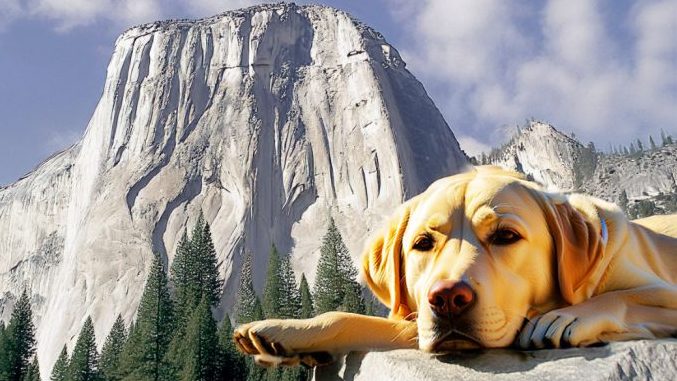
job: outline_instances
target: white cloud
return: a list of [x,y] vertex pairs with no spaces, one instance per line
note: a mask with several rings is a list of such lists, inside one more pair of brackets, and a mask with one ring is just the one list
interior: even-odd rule
[[531,116],[550,122],[566,132],[572,131],[584,140],[593,140],[601,146],[628,142],[637,138],[647,139],[649,132],[656,137],[661,129],[677,132],[677,30],[677,0],[656,0],[639,2],[627,9],[612,9],[618,2],[596,2],[584,0],[549,0],[545,2],[485,0],[425,0],[405,26],[411,39],[402,50],[411,70],[422,78],[450,123],[471,145],[482,144],[497,145],[505,136],[499,126],[519,124]]
[[55,28],[59,31],[66,32],[78,27],[89,25],[102,21],[111,22],[117,27],[128,27],[136,24],[154,21],[165,18],[190,16],[195,17],[202,17],[207,16],[230,9],[238,8],[261,2],[252,0],[106,0],[0,0],[0,28],[12,22],[22,18],[48,19],[55,23]]
[[19,0],[0,0],[0,32],[10,23],[16,18],[22,14],[22,9]]
[[482,153],[487,153],[493,148],[485,144],[480,142],[472,137],[464,135],[459,135],[457,138],[461,147],[466,153],[469,156],[478,156]]

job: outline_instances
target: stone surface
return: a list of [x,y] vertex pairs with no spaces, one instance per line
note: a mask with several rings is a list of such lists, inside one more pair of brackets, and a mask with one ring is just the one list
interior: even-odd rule
[[225,287],[220,315],[232,306],[244,251],[254,253],[255,284],[261,288],[271,243],[292,254],[295,270],[313,279],[318,249],[330,214],[334,218],[354,257],[359,256],[366,236],[405,198],[420,192],[434,179],[459,172],[468,162],[450,129],[418,81],[407,70],[396,49],[377,32],[338,10],[326,7],[280,4],[259,6],[195,21],[158,22],[129,29],[117,39],[100,100],[81,142],[50,159],[16,183],[0,188],[0,318],[6,319],[21,288],[28,287],[32,295],[37,327],[38,354],[43,374],[48,374],[63,344],[73,343],[87,315],[92,317],[100,345],[119,312],[129,323],[135,312],[154,250],[170,263],[184,227],[191,226],[201,209],[212,228]]
[[467,381],[504,380],[583,380],[587,381],[608,380],[677,380],[677,340],[671,340],[621,342],[613,343],[602,347],[531,351],[491,350],[474,353],[463,353],[435,356],[412,350],[402,350],[389,352],[361,354],[353,353],[347,356],[345,364],[337,364],[316,370],[315,381],[349,381],[409,381],[413,380],[430,381],[462,380]]

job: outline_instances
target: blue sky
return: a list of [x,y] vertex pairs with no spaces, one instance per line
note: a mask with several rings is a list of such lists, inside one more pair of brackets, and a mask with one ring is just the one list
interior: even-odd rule
[[[677,135],[677,37],[677,0],[605,0],[514,0],[336,0],[318,2],[346,10],[383,33],[391,44],[398,48],[411,71],[421,80],[466,150],[475,153],[504,141],[517,125],[532,117],[550,122],[558,128],[602,148],[660,134],[660,130]],[[70,145],[82,135],[102,90],[106,67],[117,35],[129,26],[165,18],[195,18],[261,2],[240,0],[0,0],[0,180],[0,184],[11,183],[53,153]]]

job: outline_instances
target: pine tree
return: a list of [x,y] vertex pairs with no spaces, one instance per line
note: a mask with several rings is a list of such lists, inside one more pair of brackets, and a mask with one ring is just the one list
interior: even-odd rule
[[[236,316],[235,320],[238,324],[242,324],[263,319],[264,314],[261,302],[255,292],[252,277],[252,257],[250,253],[247,253],[243,263],[235,310]],[[255,364],[251,358],[245,358],[246,381],[261,381],[265,375],[265,370]]]
[[35,352],[34,326],[32,320],[32,312],[28,292],[24,290],[16,303],[7,327],[4,329],[3,338],[0,343],[2,346],[0,349],[0,379],[12,381],[21,381],[30,364],[31,359]]
[[98,354],[96,348],[94,329],[91,317],[88,317],[85,322],[81,330],[70,360],[67,373],[67,381],[89,381],[98,380]]
[[171,266],[171,279],[175,288],[176,298],[176,319],[179,326],[185,325],[186,315],[186,311],[190,311],[194,301],[194,292],[191,288],[192,259],[191,244],[185,229],[182,236],[179,241],[174,259]]
[[123,379],[120,369],[120,356],[124,347],[127,338],[127,334],[124,322],[120,314],[118,315],[103,346],[100,358],[100,365],[99,365],[101,377],[104,381],[117,381]]
[[[327,232],[323,238],[320,257],[317,269],[314,297],[315,307],[316,313],[318,314],[339,309],[343,304],[346,293],[347,286],[350,291],[354,292],[358,272],[353,263],[349,252],[332,218],[330,221]],[[349,298],[351,308],[357,308],[348,312],[364,312],[365,310],[362,298],[353,293]],[[361,305],[358,300],[362,300]]]
[[242,324],[258,320],[263,319],[263,311],[261,303],[257,296],[253,286],[252,271],[252,257],[250,253],[247,253],[245,257],[241,272],[240,282],[237,294],[235,312],[235,320],[238,324]]
[[643,145],[640,139],[637,139],[637,146],[638,152],[642,152],[643,150]]
[[351,312],[361,314],[366,314],[366,308],[363,296],[362,297],[361,286],[355,281],[350,281],[344,284],[344,298],[341,305],[339,309],[342,311]]
[[192,239],[192,249],[196,251],[197,255],[197,278],[199,286],[197,297],[199,303],[203,295],[206,297],[208,302],[211,307],[216,307],[219,303],[221,295],[221,282],[219,277],[218,268],[217,257],[211,233],[210,224],[205,222],[201,227],[202,231],[197,237]]
[[32,363],[28,366],[26,371],[24,375],[23,376],[22,381],[41,381],[39,366],[38,360],[37,356],[35,356]]
[[300,318],[301,312],[301,297],[300,292],[296,285],[296,278],[291,263],[291,259],[289,255],[285,255],[280,258],[280,268],[281,290],[281,299],[279,303],[279,308],[278,315],[282,318]]
[[668,145],[668,143],[666,135],[664,131],[664,130],[661,129],[661,134],[662,146],[664,146]]
[[651,150],[655,150],[657,147],[655,141],[654,141],[652,136],[650,134],[649,137],[649,141]]
[[215,380],[218,374],[220,362],[218,357],[219,351],[216,322],[214,321],[209,304],[209,296],[205,294],[193,313],[186,329],[186,334],[181,347],[181,355],[178,364],[174,364],[177,370],[177,375],[180,380],[190,381],[209,380]]
[[171,273],[177,296],[177,319],[180,327],[184,326],[193,310],[201,300],[204,293],[207,297],[211,307],[216,307],[220,301],[222,285],[219,276],[217,258],[209,224],[205,222],[203,214],[201,212],[193,229],[191,239],[185,231],[179,242],[175,258],[171,269]]
[[222,381],[244,381],[246,378],[246,365],[243,357],[237,350],[233,342],[233,328],[229,317],[227,314],[218,330],[217,334],[219,342],[219,360],[220,358],[219,371],[217,380]]
[[622,190],[621,194],[620,194],[618,203],[622,210],[626,212],[628,212],[628,204],[629,202],[626,191],[624,190]]
[[170,368],[165,356],[175,328],[175,318],[174,309],[167,285],[167,278],[159,255],[155,254],[151,268],[138,309],[136,322],[130,334],[120,359],[122,371],[125,380],[143,381],[148,380],[164,380],[168,375]]
[[5,339],[5,326],[4,321],[0,321],[0,380],[4,380],[7,379],[6,369],[7,367],[7,351],[5,347],[6,344]]
[[343,290],[340,273],[337,253],[342,247],[340,241],[340,236],[333,220],[331,218],[327,232],[324,236],[317,268],[314,290],[315,313],[320,314],[338,309],[343,299]]
[[301,307],[300,318],[310,318],[315,315],[313,302],[312,297],[307,280],[306,279],[305,274],[302,274],[301,280],[299,288],[299,292],[301,297]]
[[69,362],[68,354],[66,345],[64,345],[62,350],[59,356],[52,369],[52,372],[50,378],[51,381],[66,381],[68,372]]
[[281,317],[279,313],[280,309],[280,303],[282,295],[282,287],[280,255],[275,246],[273,245],[270,253],[265,284],[263,294],[263,308],[266,318],[277,318]]

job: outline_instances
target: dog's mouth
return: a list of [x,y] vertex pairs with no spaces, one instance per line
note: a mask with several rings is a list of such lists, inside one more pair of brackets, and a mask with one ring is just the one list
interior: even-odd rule
[[436,341],[433,345],[434,352],[444,352],[456,350],[476,349],[483,348],[483,345],[475,338],[471,335],[455,329],[453,329]]

